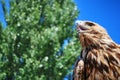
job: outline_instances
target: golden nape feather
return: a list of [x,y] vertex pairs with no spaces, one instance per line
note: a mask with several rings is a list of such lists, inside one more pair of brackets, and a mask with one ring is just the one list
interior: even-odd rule
[[79,37],[80,43],[82,47],[82,50],[80,55],[81,57],[81,59],[77,61],[74,69],[73,76],[73,80],[120,80],[120,46],[113,41],[109,36],[105,29],[101,26],[98,24],[94,22],[88,21],[76,21],[77,30]]

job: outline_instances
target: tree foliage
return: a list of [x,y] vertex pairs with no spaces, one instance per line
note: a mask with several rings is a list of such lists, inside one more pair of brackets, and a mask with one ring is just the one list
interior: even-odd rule
[[[79,54],[80,46],[79,48],[79,43],[76,38],[75,35],[74,31],[72,28],[73,24],[74,26],[74,21],[77,16],[78,12],[75,7],[75,4],[70,0],[11,0],[10,4],[11,4],[10,14],[6,15],[6,19],[8,27],[4,29],[0,26],[0,79],[15,80],[62,80],[64,76],[70,72],[72,70],[71,67],[74,63],[76,59]],[[63,46],[63,44],[64,40],[70,38],[68,45]]]

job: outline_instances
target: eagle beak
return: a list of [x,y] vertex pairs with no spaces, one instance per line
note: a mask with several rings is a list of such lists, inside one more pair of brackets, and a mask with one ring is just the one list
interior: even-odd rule
[[86,32],[84,31],[88,29],[85,25],[84,21],[77,20],[76,22],[75,20],[75,24],[77,28],[77,32],[79,33],[84,32]]
[[76,27],[77,26],[83,21],[78,20],[76,21],[75,22]]

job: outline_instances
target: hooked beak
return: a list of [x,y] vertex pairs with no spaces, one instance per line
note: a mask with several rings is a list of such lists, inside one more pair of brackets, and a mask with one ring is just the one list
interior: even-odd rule
[[88,28],[84,26],[84,21],[79,21],[78,19],[75,23],[77,28],[77,32],[80,33],[86,31],[84,30],[88,30]]

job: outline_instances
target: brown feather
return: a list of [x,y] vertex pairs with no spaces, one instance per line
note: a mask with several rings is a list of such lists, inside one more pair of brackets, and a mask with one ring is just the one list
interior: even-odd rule
[[[77,28],[85,27],[85,30],[82,30],[78,29],[79,33],[79,36],[80,42],[82,46],[82,51],[87,51],[85,52],[87,53],[83,52],[80,54],[82,55],[86,54],[84,55],[86,56],[82,57],[84,61],[82,61],[84,63],[84,66],[81,64],[78,63],[81,62],[81,61],[78,61],[74,70],[74,75],[78,75],[76,76],[74,76],[74,80],[120,80],[120,46],[117,44],[110,38],[105,29],[96,23],[88,21],[79,21],[81,22],[77,22]],[[83,66],[83,70],[78,70],[79,66]],[[82,74],[78,74],[81,72],[79,71],[83,71]],[[84,76],[84,77],[81,76],[85,75]]]
[[74,66],[77,68],[75,68],[74,73],[77,73],[73,76],[74,80],[83,80],[84,78],[84,61],[82,60],[80,60],[76,63],[78,64]]

